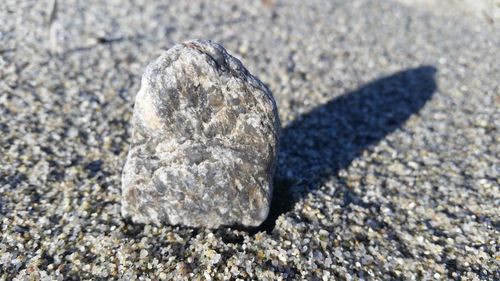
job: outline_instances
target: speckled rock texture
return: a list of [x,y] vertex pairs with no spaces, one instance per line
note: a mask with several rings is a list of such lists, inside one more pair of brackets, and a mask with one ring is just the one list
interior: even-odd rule
[[165,223],[192,226],[217,227],[224,225],[258,226],[267,218],[272,192],[273,177],[275,170],[280,125],[275,101],[267,87],[245,69],[241,62],[227,53],[221,45],[205,40],[193,40],[174,46],[149,65],[142,78],[141,87],[136,97],[132,122],[133,130],[130,151],[123,171],[122,182],[122,214],[136,222],[161,224]]

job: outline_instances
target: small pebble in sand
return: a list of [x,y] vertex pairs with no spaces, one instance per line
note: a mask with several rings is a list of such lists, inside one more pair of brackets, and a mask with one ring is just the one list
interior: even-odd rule
[[193,40],[174,46],[149,65],[142,78],[141,87],[136,97],[132,124],[133,130],[131,144],[122,177],[122,214],[136,222],[162,224],[177,224],[215,228],[221,225],[257,226],[265,220],[268,214],[272,190],[272,180],[275,169],[280,123],[274,98],[266,86],[248,72],[240,61],[228,54],[221,45],[209,41]]

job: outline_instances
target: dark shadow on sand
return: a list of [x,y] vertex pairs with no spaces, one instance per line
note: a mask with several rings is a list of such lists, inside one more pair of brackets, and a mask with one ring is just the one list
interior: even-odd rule
[[435,80],[436,67],[428,66],[423,66],[416,68],[408,69],[374,81],[354,91],[345,94],[315,108],[310,112],[299,117],[283,129],[281,137],[277,172],[270,213],[266,221],[259,227],[249,232],[254,233],[261,231],[272,231],[279,216],[291,210],[296,202],[309,193],[319,188],[327,180],[337,176],[339,170],[347,168],[353,160],[361,155],[364,150],[376,144],[393,131],[403,126],[407,119],[418,112],[432,96],[437,88]]

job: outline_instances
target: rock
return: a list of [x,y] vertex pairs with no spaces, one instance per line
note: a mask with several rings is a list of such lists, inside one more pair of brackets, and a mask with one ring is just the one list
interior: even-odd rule
[[140,223],[168,224],[215,228],[222,225],[257,226],[266,219],[270,205],[277,154],[280,123],[274,98],[265,85],[247,71],[240,61],[228,54],[221,45],[209,41],[193,40],[174,46],[149,65],[142,78],[141,87],[136,97],[132,125],[132,141],[122,177],[122,215]]

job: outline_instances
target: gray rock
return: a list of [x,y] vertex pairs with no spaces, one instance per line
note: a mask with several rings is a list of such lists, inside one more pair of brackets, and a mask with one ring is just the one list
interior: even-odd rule
[[122,177],[122,214],[136,222],[162,224],[180,224],[190,226],[216,227],[223,225],[257,226],[267,218],[272,192],[272,181],[275,170],[280,123],[274,98],[266,86],[248,72],[240,61],[228,54],[221,45],[209,41],[193,40],[174,46],[148,66],[142,78],[141,87],[136,97],[132,121],[133,131],[130,149]]

